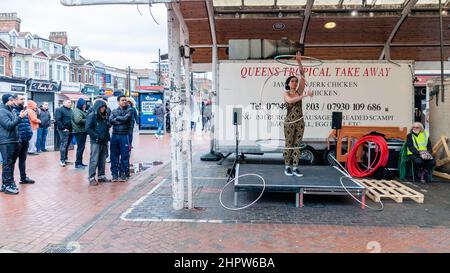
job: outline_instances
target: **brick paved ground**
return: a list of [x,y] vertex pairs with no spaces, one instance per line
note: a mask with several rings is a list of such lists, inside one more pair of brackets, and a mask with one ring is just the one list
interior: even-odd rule
[[[35,185],[19,185],[20,194],[15,196],[0,194],[0,226],[2,230],[0,234],[0,249],[24,252],[40,252],[49,244],[57,244],[99,213],[106,207],[136,186],[133,180],[128,183],[111,183],[103,184],[97,187],[89,187],[87,183],[87,170],[79,170],[70,165],[64,168],[58,165],[59,152],[50,152],[35,156],[29,156],[27,160],[27,175],[37,181]],[[136,134],[130,163],[161,161],[168,161],[170,157],[170,139],[167,137],[162,140],[157,140],[153,136]],[[84,163],[88,163],[89,151],[89,144],[84,154]],[[74,161],[75,151],[69,151],[69,161]],[[150,174],[162,166],[158,166],[146,171]],[[15,179],[19,179],[17,165]],[[111,174],[107,163],[107,175]]]
[[[167,208],[170,203],[170,191],[164,188],[171,185],[167,181],[149,196],[148,193],[162,182],[170,178],[170,164],[149,169],[135,176],[129,184],[106,184],[96,188],[87,187],[86,174],[71,167],[63,169],[57,166],[57,153],[49,153],[30,159],[30,176],[39,179],[38,184],[21,188],[20,196],[0,195],[0,224],[4,232],[0,234],[0,251],[38,252],[55,251],[51,246],[80,245],[81,252],[298,252],[450,252],[450,226],[444,212],[448,211],[449,201],[445,198],[448,185],[442,184],[428,185],[422,189],[426,191],[426,205],[409,204],[403,205],[389,203],[383,215],[362,211],[352,203],[338,198],[325,199],[315,198],[309,200],[310,206],[300,210],[293,208],[293,198],[277,194],[266,197],[251,210],[241,213],[234,223],[154,222],[148,221],[133,222],[133,213],[140,211],[139,217],[147,220],[154,217],[153,212],[160,211],[160,218],[172,218],[203,219],[205,214],[210,212],[222,180],[196,180],[196,198],[203,199],[202,208],[191,212],[183,211],[175,212]],[[138,136],[132,162],[166,161],[169,157],[169,138],[160,143],[150,136]],[[196,156],[194,177],[222,177],[229,163],[222,167],[213,163],[201,164]],[[285,215],[281,217],[273,216],[274,222],[264,217],[260,223],[242,220],[244,213],[254,218],[268,210],[284,211]],[[197,140],[197,150],[207,150],[208,142],[206,138]],[[217,210],[214,215],[221,219],[232,219],[229,213]],[[152,202],[157,197],[165,201],[160,203]],[[137,200],[142,200],[134,209],[130,209]],[[284,221],[290,216],[294,221]],[[418,223],[414,225],[415,213]],[[206,198],[204,194],[215,196]],[[139,151],[137,147],[146,147]],[[364,221],[347,221],[351,219]]]

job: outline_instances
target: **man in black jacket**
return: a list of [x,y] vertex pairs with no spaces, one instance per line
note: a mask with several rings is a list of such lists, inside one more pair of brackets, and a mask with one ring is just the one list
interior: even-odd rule
[[[100,182],[110,182],[111,180],[105,177],[105,167],[108,150],[108,143],[110,139],[109,129],[110,125],[108,120],[108,116],[106,103],[102,100],[98,100],[94,102],[93,110],[87,116],[85,128],[90,137],[91,143],[90,155],[89,170],[89,184],[92,186],[96,186]],[[95,179],[97,168],[98,170],[98,180]]]
[[9,194],[18,194],[19,190],[16,185],[14,179],[14,166],[18,156],[18,148],[19,138],[18,127],[20,120],[26,116],[26,111],[21,111],[18,117],[12,111],[12,107],[15,103],[16,97],[11,94],[3,94],[2,99],[3,104],[0,107],[0,151],[3,160],[2,173],[2,184],[0,191]]
[[118,181],[125,182],[129,176],[129,165],[130,149],[129,136],[133,114],[128,104],[126,96],[120,95],[117,99],[119,107],[112,111],[110,116],[109,121],[113,128],[112,136],[110,146],[111,171],[113,179],[113,181]]
[[72,138],[71,134],[72,130],[72,117],[71,100],[65,100],[62,107],[58,108],[55,113],[55,120],[60,139],[60,166],[65,168],[68,158],[68,149]]
[[47,152],[46,145],[46,140],[48,132],[48,128],[50,127],[51,123],[51,116],[48,110],[49,105],[48,102],[44,102],[40,109],[38,117],[41,121],[41,122],[38,129],[37,136],[36,148],[38,153],[43,152]]
[[[27,113],[25,117],[21,119],[21,120],[18,126],[19,139],[18,148],[18,162],[20,174],[20,184],[33,184],[36,182],[28,177],[27,178],[26,171],[26,163],[28,152],[29,145],[29,141],[32,139],[33,133]],[[18,117],[20,114],[20,112],[24,111],[25,96],[19,94],[13,107],[13,111]]]

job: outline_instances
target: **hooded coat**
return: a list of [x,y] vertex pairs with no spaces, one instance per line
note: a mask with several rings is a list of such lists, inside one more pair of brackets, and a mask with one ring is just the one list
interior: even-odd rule
[[[33,133],[31,126],[30,121],[28,117],[28,112],[25,117],[21,119],[20,120],[20,124],[19,122],[18,129],[20,142],[26,142],[32,139]],[[23,105],[17,105],[13,107],[13,111],[19,118],[20,112],[24,109]]]
[[38,120],[37,114],[37,110],[38,111],[36,102],[32,101],[33,100],[28,100],[27,105],[27,110],[28,116],[32,130],[34,131],[38,129],[41,122],[39,118]]
[[87,115],[88,113],[87,111],[83,110],[83,106],[86,105],[86,101],[82,98],[79,98],[77,102],[76,108],[73,110],[72,115],[72,133],[76,134],[79,133],[86,133],[85,127]]
[[156,104],[154,109],[154,113],[156,117],[158,123],[162,123],[164,120],[164,109],[162,105],[163,104]]
[[110,135],[109,130],[111,126],[108,120],[108,114],[106,110],[102,115],[99,110],[102,106],[107,107],[106,102],[102,100],[96,100],[94,104],[93,109],[87,117],[85,128],[86,132],[90,135],[91,143],[107,144],[110,139]]
[[9,106],[4,104],[0,104],[0,144],[18,143],[19,141],[18,124],[20,123],[21,119],[13,113],[12,108]]

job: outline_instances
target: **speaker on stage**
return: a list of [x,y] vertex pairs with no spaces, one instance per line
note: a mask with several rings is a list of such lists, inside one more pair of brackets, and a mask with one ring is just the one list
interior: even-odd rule
[[342,112],[332,112],[332,129],[342,129]]

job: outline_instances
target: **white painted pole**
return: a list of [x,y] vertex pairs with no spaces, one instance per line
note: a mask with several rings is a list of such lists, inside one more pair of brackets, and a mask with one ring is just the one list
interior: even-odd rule
[[188,209],[192,209],[193,207],[192,164],[192,139],[191,120],[192,122],[191,114],[192,116],[191,107],[191,66],[190,49],[185,46],[189,45],[189,34],[188,29],[183,17],[178,3],[173,3],[172,6],[175,14],[180,23],[181,32],[182,32],[184,51],[185,55],[183,59],[184,70],[185,76],[185,98],[186,98],[184,106],[185,107],[184,116],[184,141],[187,164],[187,205]]
[[[187,204],[189,209],[193,209],[193,201],[192,168],[192,135],[193,133],[190,127],[192,119],[191,116],[192,115],[191,108],[191,73],[190,75],[191,69],[191,58],[184,58],[185,75],[186,95],[186,105],[187,111],[185,111],[187,118],[187,122],[188,126],[186,138],[187,140],[187,179],[187,187],[188,185],[187,194]],[[186,35],[184,40],[186,45],[189,43],[189,39],[187,35]]]
[[212,89],[210,93],[212,105],[212,113],[210,123],[210,140],[211,142],[210,147],[211,153],[215,152],[214,132],[215,130],[215,114],[216,101],[215,97],[217,93],[218,89],[218,77],[217,79],[218,71],[218,50],[216,34],[215,25],[214,10],[212,0],[205,0],[210,25],[212,41],[213,42],[212,51]]
[[181,116],[182,112],[181,99],[180,71],[181,73],[180,58],[180,53],[179,49],[180,45],[180,27],[179,22],[172,8],[172,4],[167,4],[168,12],[168,32],[169,64],[170,92],[170,111],[171,133],[172,185],[173,207],[176,210],[180,210],[184,208],[184,189],[183,164],[182,151],[183,147],[182,142],[182,121]]

